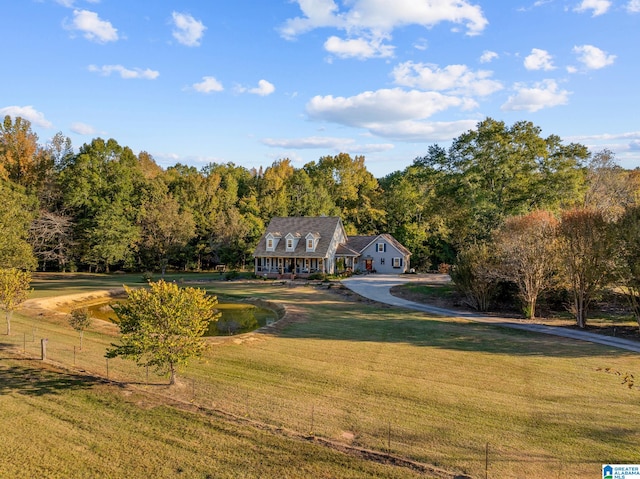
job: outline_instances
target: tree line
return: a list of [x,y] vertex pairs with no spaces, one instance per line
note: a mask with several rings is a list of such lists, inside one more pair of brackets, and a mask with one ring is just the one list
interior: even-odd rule
[[543,211],[567,225],[569,214],[596,212],[602,216],[602,224],[610,227],[630,215],[639,206],[640,171],[620,168],[610,150],[591,153],[586,146],[575,143],[566,144],[557,135],[542,137],[540,128],[525,120],[509,125],[488,117],[454,140],[449,148],[431,145],[406,168],[377,179],[366,169],[365,158],[344,153],[322,157],[297,169],[289,159],[280,159],[266,168],[250,169],[230,163],[211,163],[199,169],[181,164],[162,169],[147,152],[136,153],[112,139],[96,138],[75,150],[61,132],[42,145],[26,119],[6,117],[0,127],[0,228],[3,240],[0,244],[0,266],[30,270],[107,272],[117,270],[151,271],[180,270],[208,270],[221,262],[235,269],[250,266],[254,247],[272,216],[340,215],[348,234],[391,233],[412,252],[412,266],[421,271],[458,263],[472,249],[484,247],[495,252],[498,232],[516,218]]

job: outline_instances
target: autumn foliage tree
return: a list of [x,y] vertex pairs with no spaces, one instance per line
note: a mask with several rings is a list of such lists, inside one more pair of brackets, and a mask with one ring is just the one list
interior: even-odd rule
[[585,329],[587,322],[588,312],[595,295],[606,285],[610,283],[615,277],[615,244],[612,225],[607,222],[603,211],[591,209],[575,209],[563,212],[559,229],[561,271],[572,298],[569,310],[575,315],[577,326]]
[[617,258],[618,262],[617,275],[618,283],[628,300],[631,309],[640,327],[640,205],[635,207],[627,209],[623,215],[616,224],[616,243],[618,250]]
[[498,270],[504,278],[515,283],[518,289],[519,296],[523,303],[525,315],[530,319],[535,318],[536,303],[541,294],[552,286],[557,264],[557,230],[559,222],[552,213],[545,211],[535,211],[525,215],[511,217],[506,220],[504,224],[495,234],[494,241],[500,265]]
[[151,284],[149,289],[131,289],[125,286],[128,297],[127,302],[114,308],[119,320],[121,334],[121,345],[114,345],[107,350],[106,357],[111,358],[119,356],[136,361],[139,366],[151,366],[161,373],[169,372],[171,385],[176,384],[176,366],[187,364],[190,358],[200,356],[204,350],[206,345],[202,337],[207,330],[210,322],[217,320],[219,315],[216,310],[217,297],[208,295],[203,289],[189,288],[181,288],[174,283],[168,283],[162,280]]

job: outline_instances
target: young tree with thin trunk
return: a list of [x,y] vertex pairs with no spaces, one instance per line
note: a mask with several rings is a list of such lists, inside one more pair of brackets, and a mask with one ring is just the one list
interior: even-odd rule
[[640,327],[640,205],[627,209],[623,215],[616,224],[617,242],[618,252],[617,257],[618,263],[617,274],[620,287],[627,299],[638,324]]
[[466,298],[468,304],[475,309],[483,312],[488,310],[495,293],[499,277],[496,273],[496,258],[486,243],[474,243],[459,253],[450,274],[455,286]]
[[118,356],[135,360],[139,366],[154,366],[159,373],[170,373],[170,385],[176,384],[176,366],[186,364],[190,358],[200,356],[204,350],[206,345],[202,337],[206,331],[211,321],[216,321],[220,315],[216,312],[217,297],[208,295],[203,289],[189,288],[181,288],[174,283],[160,282],[150,283],[150,288],[134,290],[124,286],[129,298],[127,302],[114,308],[119,319],[119,325],[122,336],[120,345],[111,344],[113,347],[107,350],[106,357],[111,358]]
[[508,218],[500,229],[494,234],[494,241],[500,265],[499,271],[504,278],[516,284],[520,298],[524,305],[524,312],[528,319],[534,319],[537,301],[541,294],[553,285],[555,273],[557,269],[557,230],[559,222],[553,214],[547,211],[535,211],[526,215],[516,216]]
[[578,327],[586,328],[588,312],[595,295],[615,278],[615,242],[612,225],[606,221],[604,213],[600,210],[586,209],[576,209],[563,212],[559,229],[559,243],[561,271],[572,297],[572,301],[569,309],[575,316]]
[[2,308],[6,313],[7,335],[11,335],[11,320],[15,309],[26,300],[30,291],[31,274],[27,271],[23,271],[13,268],[7,269],[0,269],[0,303]]
[[91,325],[92,319],[89,309],[85,307],[72,310],[69,319],[69,323],[73,329],[79,332],[80,340],[80,352],[83,348],[83,339],[84,331]]

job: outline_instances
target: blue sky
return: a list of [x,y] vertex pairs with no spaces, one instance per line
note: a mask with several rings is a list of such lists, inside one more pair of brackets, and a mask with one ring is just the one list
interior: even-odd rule
[[163,168],[180,162],[200,168],[210,162],[231,162],[248,168],[266,166],[281,158],[289,158],[296,167],[339,152],[365,156],[367,167],[377,178],[405,167],[434,143],[444,146],[488,116],[510,125],[524,119],[542,128],[542,136],[559,135],[565,143],[578,142],[587,145],[593,153],[606,148],[614,152],[618,163],[627,168],[640,167],[640,0],[303,0],[0,0],[0,29],[3,33],[2,73],[0,77],[0,114],[29,118],[42,144],[60,131],[71,138],[76,148],[96,137],[113,138],[135,151],[148,151]]

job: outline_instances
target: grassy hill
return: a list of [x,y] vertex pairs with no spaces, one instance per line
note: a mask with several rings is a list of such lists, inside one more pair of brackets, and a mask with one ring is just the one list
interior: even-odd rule
[[[240,467],[253,467],[245,453],[220,453],[211,472],[195,458],[211,456],[213,450],[253,449],[261,457],[262,477],[359,477],[415,474],[407,468],[368,470],[382,466],[344,463],[355,459],[330,451],[304,448],[319,446],[281,439],[263,430],[220,423],[213,417],[203,418],[170,406],[173,400],[222,411],[275,428],[280,427],[353,446],[384,451],[461,474],[484,478],[488,461],[489,477],[596,477],[603,463],[636,463],[640,429],[634,420],[640,389],[628,381],[638,368],[637,355],[596,345],[386,307],[313,286],[285,287],[263,282],[214,282],[199,283],[215,294],[259,297],[285,305],[288,312],[285,321],[275,330],[226,339],[213,339],[209,353],[185,369],[180,387],[169,389],[162,385],[165,380],[118,359],[105,363],[104,350],[116,337],[111,325],[96,324],[85,336],[85,351],[73,353],[78,335],[66,325],[63,316],[31,311],[32,316],[17,316],[13,322],[13,336],[0,338],[3,348],[38,357],[40,337],[49,338],[49,360],[106,377],[134,385],[124,388],[71,376],[70,383],[51,394],[25,394],[25,379],[2,388],[2,419],[42,415],[41,421],[21,420],[14,433],[5,429],[0,434],[0,458],[30,446],[19,462],[27,471],[50,471],[49,477],[63,477],[70,467],[82,467],[81,455],[95,445],[97,452],[85,472],[121,463],[124,471],[140,460],[137,478],[153,469],[158,477],[173,477],[181,461],[186,465],[184,477],[236,477]],[[49,278],[39,297],[120,284],[135,278],[101,279],[65,285],[64,279]],[[155,448],[168,449],[167,470],[149,458]],[[12,359],[0,360],[0,374],[6,376],[21,365]],[[151,390],[159,405],[150,406],[137,396]],[[56,445],[51,455],[37,454],[37,436],[45,451]],[[248,442],[236,443],[239,427]],[[24,397],[43,403],[28,408]],[[149,432],[146,424],[162,423]],[[36,362],[23,368],[38,370]],[[156,444],[153,435],[162,431]]]

